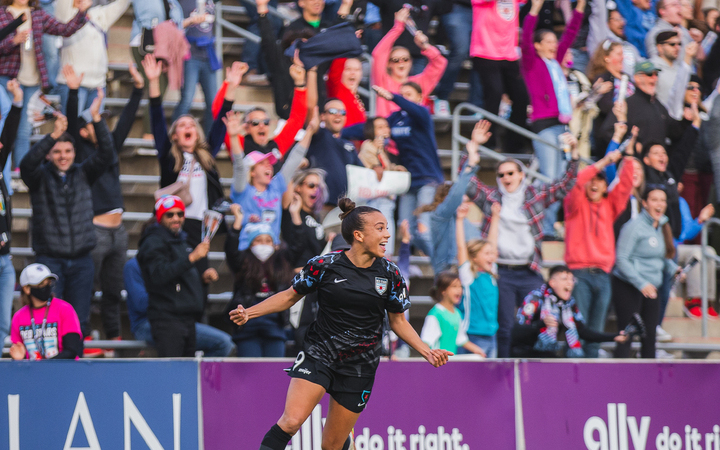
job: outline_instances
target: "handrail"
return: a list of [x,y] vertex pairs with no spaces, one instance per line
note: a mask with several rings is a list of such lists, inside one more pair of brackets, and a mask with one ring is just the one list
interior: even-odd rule
[[709,218],[703,225],[701,233],[701,286],[702,288],[701,303],[702,316],[701,321],[701,334],[704,339],[708,334],[707,326],[708,314],[708,279],[707,272],[708,259],[712,259],[719,263],[720,263],[720,258],[716,255],[712,254],[707,251],[708,243],[708,229],[713,225],[720,225],[720,219],[714,218]]
[[[456,180],[459,163],[459,140],[465,139],[462,143],[466,143],[467,139],[461,136],[459,128],[460,120],[460,112],[467,110],[474,112],[482,118],[508,129],[524,137],[551,147],[560,152],[564,152],[556,143],[552,143],[544,139],[540,136],[497,115],[489,112],[470,103],[464,102],[457,105],[453,113],[452,132],[452,148],[453,152],[452,163],[452,177]],[[505,156],[481,146],[480,151],[493,158],[499,160],[505,159]],[[549,178],[535,171],[529,170],[525,172],[543,181],[547,182],[551,181]],[[586,158],[579,159],[587,164],[592,164],[595,162]]]
[[[464,102],[456,106],[453,112],[452,121],[452,140],[451,175],[454,182],[457,179],[459,166],[460,154],[460,144],[466,144],[470,140],[460,134],[460,121],[467,122],[464,118],[462,120],[460,113],[466,110],[473,111],[481,115],[481,117],[504,126],[506,126],[503,122],[513,126],[508,128],[516,127],[524,132],[533,135],[528,131],[523,129],[509,122],[470,103]],[[506,156],[484,146],[479,146],[479,151],[493,159],[500,161],[505,160]],[[534,170],[527,168],[525,171],[527,174],[544,182],[553,182],[550,178]]]

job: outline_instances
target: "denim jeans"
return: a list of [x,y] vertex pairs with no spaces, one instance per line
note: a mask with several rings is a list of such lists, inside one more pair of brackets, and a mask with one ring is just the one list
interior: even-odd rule
[[[611,300],[612,288],[609,274],[606,273],[599,269],[579,269],[577,270],[572,270],[576,281],[574,286],[573,295],[583,316],[585,324],[590,330],[598,332],[604,332],[608,308]],[[583,346],[586,357],[591,358],[598,358],[599,343],[593,343],[587,342]]]
[[396,237],[396,230],[394,218],[396,206],[396,198],[381,197],[375,199],[369,200],[366,205],[375,208],[382,212],[386,219],[391,237],[386,246],[386,256],[393,255],[394,253],[394,248]]
[[[539,163],[539,172],[553,180],[559,178],[566,168],[567,162],[563,153],[552,147],[534,140],[533,145],[536,157]],[[558,212],[563,202],[555,202],[545,210],[545,217],[543,223],[543,230],[546,235],[553,236],[555,233],[553,226],[556,220]],[[567,126],[563,125],[557,125],[546,128],[538,133],[540,137],[549,142],[557,145],[558,141],[558,137],[567,131]]]
[[[93,101],[97,96],[97,89],[91,89],[83,87],[78,88],[78,114],[80,114],[87,109],[89,109]],[[69,89],[66,84],[58,84],[58,89],[61,101],[61,106],[63,114],[66,114],[67,104],[69,93]],[[101,111],[103,110],[105,102],[104,98],[101,104]],[[102,88],[104,93],[106,93],[106,88]]]
[[[665,313],[666,308],[669,301],[670,292],[674,283],[674,278],[673,274],[669,274],[665,271],[663,274],[663,282],[661,286],[657,289],[657,293],[659,304],[659,320],[657,324],[661,326],[664,319]],[[675,259],[677,263],[677,256]]]
[[36,262],[46,265],[58,278],[53,291],[54,295],[70,303],[74,308],[78,316],[83,336],[89,336],[90,332],[89,320],[90,316],[90,306],[93,293],[93,284],[94,266],[92,256],[90,254],[77,258],[58,258],[42,255],[36,256]]
[[[264,59],[264,55],[261,55],[261,44],[247,40],[243,46],[242,54],[240,59],[248,64],[250,70],[255,70],[259,73],[265,73],[266,69],[266,65]],[[246,29],[256,35],[260,36],[260,30],[257,23],[258,17],[255,1],[246,1],[240,2],[246,9],[250,24]],[[270,20],[277,37],[283,25],[282,20],[273,14],[267,14]],[[276,8],[278,7],[278,0],[270,0],[269,5]]]
[[432,254],[431,221],[431,212],[426,212],[417,216],[413,213],[418,207],[430,204],[433,202],[435,191],[437,187],[437,183],[432,183],[416,188],[411,188],[410,191],[400,197],[399,206],[399,224],[404,220],[409,221],[412,238],[412,243],[424,253],[432,259]]
[[116,228],[106,228],[95,225],[95,232],[97,240],[96,246],[91,253],[93,259],[95,271],[94,286],[102,291],[101,305],[101,318],[106,338],[111,339],[121,335],[120,303],[122,298],[121,293],[124,287],[123,270],[127,258],[126,254],[128,247],[128,234],[123,224]]
[[[18,127],[17,135],[13,152],[13,160],[16,168],[18,167],[23,158],[28,152],[30,148],[30,136],[32,132],[32,128],[27,115],[27,106],[30,98],[41,86],[27,86],[21,85],[23,92],[23,109]],[[10,78],[6,76],[0,76],[0,85],[6,86]]]
[[573,68],[582,72],[585,73],[587,67],[589,63],[589,56],[588,52],[577,49],[572,48],[570,50],[572,54],[573,58]]
[[[205,357],[226,357],[231,354],[235,346],[229,334],[209,325],[199,323],[195,323],[196,337],[196,350],[203,351]],[[145,341],[150,345],[155,345],[152,337],[150,324],[147,319],[143,319],[140,323],[136,324],[132,331],[135,339]]]
[[10,333],[14,289],[16,280],[16,274],[13,266],[11,254],[0,256],[0,347],[2,347],[5,339]]
[[515,268],[511,269],[504,266],[498,266],[498,283],[499,299],[498,320],[499,328],[497,334],[497,347],[498,357],[503,358],[511,357],[511,334],[515,321],[516,308],[521,306],[525,297],[533,290],[538,289],[543,283],[543,279],[541,275],[527,268]]
[[[469,57],[470,42],[472,29],[473,14],[471,7],[455,3],[451,12],[440,17],[440,21],[448,38],[450,53],[446,70],[435,90],[436,95],[439,99],[447,100],[453,90],[464,61]],[[478,106],[482,106],[482,87],[479,74],[471,70],[470,77],[470,90],[469,101]]]
[[209,132],[213,122],[212,107],[213,100],[217,91],[217,85],[215,72],[210,69],[209,62],[191,58],[184,62],[184,84],[181,91],[181,98],[172,116],[172,121],[174,121],[180,116],[188,113],[190,109],[198,82],[199,82],[203,91],[206,106],[204,114],[203,125],[206,135]]
[[[56,81],[60,66],[59,49],[58,44],[60,37],[47,34],[42,35],[42,49],[43,57],[47,71],[52,94],[57,86]],[[55,18],[55,2],[52,1],[48,3],[41,2],[40,4],[43,10],[51,16]]]
[[[485,336],[468,334],[469,341],[475,344],[481,348],[486,354],[487,358],[497,358],[497,338],[495,335],[491,336]],[[463,348],[458,348],[458,354],[469,354],[470,352]]]

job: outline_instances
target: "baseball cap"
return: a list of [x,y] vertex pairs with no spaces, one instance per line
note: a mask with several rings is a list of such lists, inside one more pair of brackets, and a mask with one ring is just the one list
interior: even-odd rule
[[51,278],[57,281],[58,280],[58,276],[52,273],[48,267],[42,264],[34,263],[27,266],[21,273],[19,281],[21,286],[36,286],[43,282],[46,278]]
[[243,163],[248,169],[259,163],[267,159],[269,160],[270,164],[274,165],[278,161],[278,157],[273,152],[267,153],[263,153],[259,151],[252,151],[244,157]]
[[637,74],[639,73],[650,74],[661,71],[661,69],[655,66],[652,61],[647,60],[645,61],[639,62],[635,64],[634,73]]
[[183,211],[185,211],[185,205],[181,198],[177,196],[173,195],[168,195],[162,197],[158,199],[155,205],[156,217],[157,222],[160,223],[162,216],[169,210],[175,208],[179,208]]

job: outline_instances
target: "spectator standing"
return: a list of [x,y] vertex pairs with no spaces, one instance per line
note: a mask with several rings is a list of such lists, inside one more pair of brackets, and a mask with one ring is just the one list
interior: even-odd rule
[[[222,55],[217,55],[215,49],[215,0],[208,0],[200,4],[195,0],[179,0],[184,16],[183,25],[186,37],[190,45],[190,58],[184,61],[184,82],[181,92],[181,98],[172,116],[173,121],[188,113],[194,97],[197,84],[199,83],[202,89],[206,107],[203,121],[204,129],[208,134],[213,122],[212,108],[213,100],[217,91],[216,71],[222,69]],[[203,11],[198,11],[198,5],[202,5]]]
[[659,0],[617,0],[616,3],[618,10],[626,22],[625,34],[628,40],[638,51],[641,57],[646,58],[649,56],[646,50],[645,40],[648,33],[655,25],[657,18],[657,14],[656,5]]
[[[680,0],[658,0],[656,6],[657,14],[658,18],[656,24],[650,29],[645,37],[645,45],[647,52],[647,57],[651,58],[658,55],[658,50],[656,44],[656,38],[659,32],[666,31],[679,30],[681,40],[683,47],[687,46],[692,40],[688,30],[682,26],[682,17]],[[684,52],[682,49],[678,57],[684,59]]]
[[[574,275],[575,282],[573,296],[588,328],[593,331],[600,333],[604,331],[607,313],[611,297],[610,273],[615,261],[615,239],[613,227],[615,220],[624,210],[630,197],[632,188],[633,160],[628,157],[619,176],[619,182],[612,191],[608,191],[608,183],[603,170],[607,165],[617,163],[622,156],[618,150],[607,154],[603,159],[579,172],[576,184],[564,200],[566,240],[564,260]],[[599,347],[596,343],[586,342],[583,348],[586,357],[597,358]]]
[[659,71],[656,89],[656,97],[666,108],[671,117],[676,120],[680,120],[685,103],[686,88],[691,76],[693,60],[698,50],[698,43],[690,42],[684,50],[684,59],[678,59],[683,47],[678,32],[674,31],[663,31],[657,34],[656,39],[657,55],[650,59]]
[[[247,236],[249,244],[244,250],[239,250],[240,228],[244,222],[239,205],[233,205],[232,211],[235,216],[233,226],[229,228],[225,246],[226,260],[235,277],[232,300],[228,304],[228,312],[239,305],[248,308],[257,304],[277,293],[290,287],[295,273],[293,263],[303,249],[299,247],[298,236],[292,235],[286,237],[289,247],[280,249],[272,228],[266,223],[247,223],[243,234]],[[281,357],[285,356],[286,327],[289,323],[287,312],[277,312],[263,317],[241,327],[233,326],[233,339],[237,346],[239,357]]]
[[498,329],[498,288],[493,266],[497,258],[497,243],[501,206],[498,202],[492,205],[492,214],[487,240],[471,240],[466,242],[464,230],[464,221],[469,209],[470,202],[465,202],[457,209],[456,230],[457,253],[459,277],[463,288],[463,301],[460,309],[464,317],[461,327],[462,331],[467,334],[469,341],[480,347],[487,357],[493,358],[497,356],[497,344],[496,333]]
[[[602,48],[604,50],[603,60],[607,55],[609,48],[606,48],[612,43],[617,43],[622,45],[622,72],[627,73],[632,73],[636,62],[640,61],[642,57],[636,47],[628,41],[625,32],[627,22],[618,9],[616,2],[595,1],[591,2],[592,12],[589,19],[589,32],[587,40],[587,47],[591,59]],[[614,8],[608,8],[607,3],[613,4]],[[600,73],[595,66],[596,73]],[[592,74],[589,78],[595,78]]]
[[35,263],[26,267],[20,275],[21,295],[22,308],[12,317],[12,345],[10,349],[10,355],[13,360],[70,359],[77,359],[82,352],[81,330],[77,314],[70,304],[58,298],[53,297],[53,287],[58,278],[47,266]]
[[[7,26],[16,18],[23,14],[28,19],[19,26],[15,34],[0,42],[0,85],[5,85],[11,79],[16,78],[24,91],[23,110],[27,112],[27,105],[32,95],[40,89],[47,90],[51,89],[51,81],[45,62],[42,49],[43,35],[70,37],[87,22],[86,12],[92,4],[92,0],[79,0],[77,14],[67,23],[62,23],[40,8],[36,0],[5,0],[0,8],[0,28]],[[13,153],[16,168],[30,149],[31,124],[27,114],[22,114]]]
[[[244,135],[236,136],[241,146],[247,153],[258,151],[264,154],[273,152],[278,160],[287,153],[294,144],[297,133],[304,126],[307,116],[308,105],[306,80],[311,77],[303,68],[297,65],[289,66],[289,77],[294,87],[294,95],[292,95],[292,107],[289,111],[288,119],[278,134],[271,135],[271,121],[266,111],[259,107],[254,107],[247,111],[244,118]],[[213,103],[213,113],[216,118],[227,101],[233,103],[235,89],[226,82],[221,87],[217,94]],[[230,137],[226,134],[225,143],[227,148],[231,147]],[[239,66],[243,71],[245,66]],[[312,73],[311,69],[308,73]]]
[[[375,84],[391,92],[399,92],[402,85],[408,81],[413,81],[420,86],[422,94],[422,104],[426,103],[428,97],[440,80],[447,65],[447,61],[436,47],[431,46],[427,37],[421,32],[415,35],[414,41],[428,61],[428,65],[417,75],[410,76],[413,61],[410,51],[405,47],[396,46],[396,41],[403,32],[410,13],[409,8],[403,8],[395,13],[394,25],[373,50],[373,55],[372,79]],[[384,98],[378,98],[376,108],[376,115],[386,117],[400,108]]]
[[428,110],[422,104],[422,89],[417,83],[410,81],[403,84],[398,94],[393,94],[377,86],[373,86],[380,97],[396,104],[402,109],[391,114],[388,118],[392,138],[397,145],[401,165],[411,173],[410,190],[401,196],[399,206],[399,221],[409,220],[415,246],[432,258],[432,243],[429,212],[418,213],[418,209],[432,203],[437,186],[445,181],[437,152],[437,144],[435,138],[434,122]]
[[[0,345],[4,344],[6,338],[10,333],[14,290],[16,278],[16,274],[10,253],[12,238],[12,210],[11,199],[6,184],[3,179],[0,183],[0,309]],[[12,80],[7,83],[7,91],[12,94],[12,105],[5,121],[0,138],[0,167],[4,167],[13,147],[22,111],[23,92],[17,80]]]
[[435,277],[435,284],[430,291],[430,295],[436,303],[430,310],[425,318],[420,337],[431,349],[441,349],[457,354],[459,347],[482,357],[488,356],[483,349],[468,339],[467,335],[462,327],[463,314],[457,308],[463,297],[463,286],[457,274],[451,271],[442,271]]
[[[268,5],[276,9],[279,3],[278,0],[259,0],[242,2],[250,22],[246,29],[253,34],[258,35],[264,40],[266,35],[261,22],[264,21],[269,33],[267,36],[276,41],[281,30],[284,25],[282,19],[272,14],[268,16]],[[242,50],[241,60],[248,64],[249,69],[247,75],[243,81],[246,85],[264,86],[268,85],[268,75],[266,72],[273,62],[269,60],[273,57],[271,53],[265,53],[263,43],[258,44],[249,40],[244,43]]]
[[239,237],[239,250],[246,250],[251,243],[248,233],[249,229],[244,226],[250,223],[262,223],[270,227],[275,244],[279,244],[282,212],[282,198],[287,189],[287,183],[303,161],[312,138],[319,128],[319,120],[315,114],[306,130],[306,134],[300,142],[294,146],[281,169],[275,175],[273,167],[276,161],[272,153],[264,154],[255,150],[245,155],[237,137],[242,128],[239,114],[229,114],[225,120],[231,140],[231,149],[233,156],[233,181],[231,191],[231,197],[233,201],[241,206],[243,214],[243,229]]
[[[571,271],[567,266],[555,266],[550,271],[547,284],[529,293],[517,314],[518,323],[513,330],[513,342],[521,352],[516,356],[552,357],[563,356],[573,358],[584,357],[585,353],[581,344],[581,339],[587,342],[613,342],[623,343],[628,340],[623,331],[617,334],[598,332],[588,327],[572,294],[575,280]],[[566,346],[562,345],[560,336],[564,336]]]
[[[124,267],[123,275],[127,293],[127,307],[131,330],[135,339],[144,341],[151,346],[155,346],[148,317],[149,296],[144,283],[142,272],[136,257],[127,261]],[[196,350],[202,351],[204,357],[228,357],[234,352],[235,346],[229,334],[207,324],[195,322]]]
[[52,291],[57,296],[62,297],[74,307],[78,315],[83,334],[87,338],[90,333],[90,306],[93,289],[94,264],[91,254],[97,242],[93,218],[93,203],[91,187],[112,163],[114,152],[112,138],[105,122],[100,115],[101,93],[90,107],[94,131],[98,144],[98,150],[80,164],[75,162],[75,142],[67,131],[68,122],[65,116],[57,115],[53,131],[35,144],[20,164],[21,176],[29,191],[32,207],[32,248],[36,255],[36,261],[49,267],[59,277]]
[[353,165],[362,166],[356,150],[352,143],[342,138],[341,134],[345,125],[346,117],[346,111],[343,103],[336,99],[328,99],[323,106],[323,111],[319,118],[325,125],[316,131],[308,148],[307,155],[311,167],[324,170],[326,174],[325,181],[328,189],[327,206],[334,205],[338,199],[347,191],[347,174],[345,166],[349,164]]
[[292,263],[294,268],[302,268],[314,255],[321,254],[329,239],[320,220],[320,214],[327,199],[327,187],[324,182],[325,172],[320,169],[308,169],[296,172],[289,183],[288,187],[283,196],[283,206],[281,228],[283,238],[287,243],[292,239],[298,241],[293,243],[299,246],[303,250],[297,258]]
[[337,58],[332,62],[327,78],[327,94],[328,98],[336,98],[342,101],[345,106],[347,113],[346,126],[351,126],[366,121],[366,112],[365,107],[358,93],[358,88],[362,78],[362,64],[360,60],[355,58]]
[[467,190],[468,197],[478,205],[485,216],[480,230],[486,237],[490,227],[491,207],[493,203],[501,203],[498,245],[498,286],[500,303],[498,314],[499,329],[497,335],[498,357],[510,357],[511,333],[515,318],[515,308],[520,306],[527,293],[539,287],[544,282],[540,273],[542,261],[541,244],[544,233],[543,213],[552,203],[562,200],[574,185],[578,167],[578,149],[573,145],[571,161],[563,178],[549,185],[533,186],[527,181],[522,164],[518,160],[510,159],[500,162],[497,168],[497,188],[488,187],[475,176],[471,180]]
[[[527,108],[529,101],[526,83],[521,74],[518,50],[519,0],[503,1],[494,1],[473,0],[472,11],[473,23],[470,47],[470,56],[472,57],[474,73],[478,74],[482,84],[485,110],[498,115],[502,96],[506,93],[512,102],[510,122],[525,128],[527,120]],[[510,133],[511,139],[506,146],[506,151],[518,151],[522,144],[520,137],[514,133]],[[488,146],[494,147],[494,139]]]
[[[533,111],[531,117],[531,129],[545,141],[558,146],[560,136],[567,131],[567,125],[572,117],[572,106],[566,80],[559,62],[563,60],[565,55],[576,36],[583,19],[585,0],[578,0],[572,19],[566,28],[559,43],[553,31],[545,29],[536,30],[538,15],[543,5],[543,0],[533,0],[531,9],[524,22],[522,42],[523,70]],[[534,140],[533,145],[539,164],[539,172],[553,180],[562,173],[566,163],[565,159],[556,147]],[[545,214],[545,232],[550,236],[554,235],[554,223],[561,204],[557,204],[549,207]]]
[[[93,204],[93,222],[97,243],[91,253],[95,272],[95,286],[102,290],[101,307],[101,317],[106,339],[119,339],[121,335],[120,304],[122,299],[123,281],[123,267],[127,259],[128,235],[122,220],[124,205],[120,181],[119,154],[135,120],[138,108],[143,95],[144,80],[135,67],[131,65],[129,70],[134,82],[134,89],[116,124],[111,136],[114,151],[111,164],[101,173],[91,187]],[[62,71],[67,84],[68,92],[67,111],[69,115],[68,122],[68,131],[76,143],[76,162],[81,163],[98,151],[99,144],[88,109],[78,116],[80,83],[83,77],[78,77],[72,67],[66,66]]]
[[[63,45],[60,51],[60,68],[70,64],[81,77],[81,82],[78,92],[78,110],[83,111],[91,104],[95,97],[97,88],[105,90],[108,70],[107,39],[107,34],[110,28],[125,12],[130,4],[130,0],[117,0],[105,5],[94,6],[87,10],[87,23],[73,35],[63,39]],[[72,19],[78,12],[73,0],[55,0],[55,17],[62,22],[66,22]],[[57,83],[63,109],[65,114],[69,87],[62,70],[56,70],[56,78],[52,81]]]
[[196,349],[195,323],[203,313],[203,283],[217,278],[217,272],[211,268],[206,269],[201,273],[196,263],[207,256],[209,249],[209,241],[200,242],[194,249],[190,247],[183,229],[185,206],[178,196],[163,196],[155,204],[156,223],[148,227],[141,238],[138,249],[137,258],[148,294],[148,303],[147,316],[150,323],[152,335],[159,357],[194,357]]
[[[660,303],[658,299],[658,289],[662,286],[664,273],[673,274],[679,269],[668,254],[668,249],[674,249],[671,237],[663,233],[663,226],[668,220],[664,214],[667,206],[667,197],[663,188],[657,185],[648,185],[642,201],[643,211],[623,227],[617,241],[616,263],[612,280],[612,300],[617,316],[617,326],[620,331],[629,324],[634,313],[638,313],[644,322],[646,333],[641,339],[641,358],[655,358],[656,329],[660,313]],[[616,346],[615,358],[628,358],[630,351],[630,342]]]

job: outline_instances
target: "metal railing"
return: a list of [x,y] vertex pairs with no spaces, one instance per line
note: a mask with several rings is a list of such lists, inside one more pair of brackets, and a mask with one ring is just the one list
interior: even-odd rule
[[716,225],[720,225],[720,219],[714,218],[709,218],[703,225],[701,235],[701,252],[702,256],[701,261],[701,286],[702,290],[701,301],[702,318],[701,319],[701,336],[705,339],[708,335],[707,323],[708,319],[708,284],[709,282],[707,273],[708,271],[708,261],[713,259],[716,263],[720,263],[720,257],[715,254],[708,252],[708,231],[711,226]]
[[[553,148],[562,153],[564,151],[555,143],[549,142],[537,134],[519,126],[495,114],[489,112],[470,103],[464,102],[457,105],[453,111],[452,122],[452,177],[454,181],[457,177],[461,150],[460,149],[460,144],[466,144],[469,140],[460,134],[460,123],[474,123],[481,119],[484,119],[501,126],[533,141],[537,141],[545,145]],[[499,153],[481,145],[479,151],[489,157],[496,160],[500,161],[513,156]],[[544,182],[553,182],[550,178],[532,169],[525,169],[526,174]],[[463,116],[460,114],[466,111],[471,111],[478,116]],[[581,157],[581,161],[592,165],[594,161]]]

